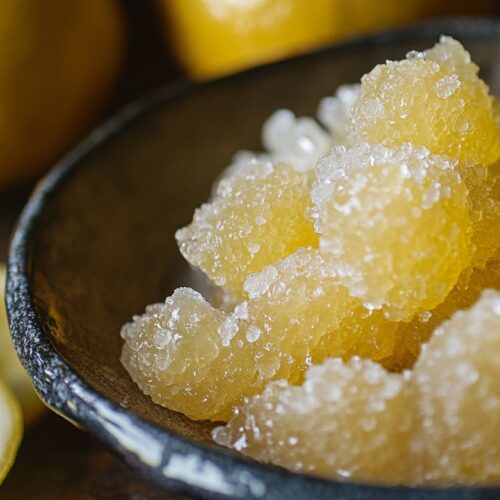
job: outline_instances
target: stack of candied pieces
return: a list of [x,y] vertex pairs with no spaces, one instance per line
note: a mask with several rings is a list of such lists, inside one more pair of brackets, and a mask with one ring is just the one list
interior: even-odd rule
[[500,285],[500,108],[461,43],[444,36],[436,46],[424,52],[412,52],[403,60],[378,65],[356,85],[345,86],[319,104],[318,119],[296,117],[288,109],[275,112],[262,128],[265,153],[240,152],[218,181],[212,199],[195,211],[192,223],[175,234],[183,256],[210,279],[213,289],[208,301],[191,288],[180,288],[163,303],[148,306],[145,313],[123,327],[122,362],[138,386],[156,402],[193,418],[227,422],[213,431],[215,441],[260,460],[328,477],[394,484],[491,483],[500,479],[500,294],[493,290]]

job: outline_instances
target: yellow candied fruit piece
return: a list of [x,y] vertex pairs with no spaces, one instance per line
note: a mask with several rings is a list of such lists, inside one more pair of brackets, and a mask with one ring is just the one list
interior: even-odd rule
[[500,479],[500,370],[500,293],[487,290],[470,310],[457,312],[452,318],[435,331],[429,343],[424,346],[421,355],[414,368],[413,377],[419,403],[419,411],[423,424],[414,438],[414,447],[422,452],[420,481],[435,484],[450,484],[463,483],[476,484],[497,483]]
[[322,254],[330,256],[331,265],[342,283],[369,308],[380,309],[392,320],[408,320],[418,313],[433,308],[443,300],[456,283],[461,272],[471,263],[470,244],[472,229],[469,213],[468,192],[457,170],[457,162],[440,156],[430,154],[428,150],[407,144],[395,149],[389,149],[379,145],[359,144],[351,148],[335,147],[330,155],[320,160],[317,167],[317,177],[312,190],[317,230],[320,234],[320,247]]
[[262,270],[265,266],[289,255],[301,246],[317,246],[317,239],[309,213],[310,205],[310,176],[296,171],[289,165],[264,162],[249,165],[234,175],[220,181],[214,200],[197,209],[191,224],[177,232],[176,236],[182,255],[193,265],[200,268],[217,286],[222,286],[237,297],[243,297],[243,283],[248,274]]
[[215,428],[212,435],[215,441],[259,460],[283,466],[293,471],[306,472],[343,480],[391,484],[428,484],[432,485],[494,483],[500,479],[500,444],[497,439],[500,432],[500,293],[488,290],[470,310],[458,312],[438,329],[424,349],[413,371],[393,375],[371,361],[354,358],[347,364],[338,359],[328,359],[323,365],[309,368],[303,386],[290,386],[285,380],[269,384],[262,394],[246,399],[243,406],[234,410],[233,416],[226,426]]
[[379,65],[362,78],[361,96],[351,109],[350,141],[377,143],[392,147],[408,142],[427,147],[431,152],[456,158],[460,161],[488,165],[500,158],[500,130],[495,115],[492,98],[485,83],[478,77],[478,67],[470,60],[470,55],[458,41],[448,37],[443,37],[435,47],[422,53],[415,52],[408,54],[408,59]]
[[414,427],[411,392],[406,388],[407,381],[398,374],[389,374],[379,365],[369,360],[353,358],[347,364],[338,359],[327,359],[323,365],[310,367],[303,386],[293,386],[284,381],[277,381],[268,385],[262,394],[247,399],[242,407],[237,409],[227,425],[213,429],[212,436],[217,443],[237,450],[257,460],[277,464],[295,472],[311,473],[344,481],[358,481],[402,484],[409,482],[413,466],[408,453],[408,446]]
[[194,419],[226,420],[230,416],[232,407],[242,403],[243,397],[261,392],[269,380],[286,379],[295,383],[300,381],[305,370],[312,362],[322,362],[326,356],[350,357],[357,353],[377,359],[387,358],[393,350],[396,323],[387,322],[381,313],[368,311],[340,284],[316,249],[300,249],[291,256],[248,277],[244,285],[249,298],[237,306],[230,315],[214,308],[197,293],[189,289],[178,289],[165,303],[148,307],[145,314],[122,328],[122,337],[125,341],[121,361],[142,390],[156,402],[183,413]]

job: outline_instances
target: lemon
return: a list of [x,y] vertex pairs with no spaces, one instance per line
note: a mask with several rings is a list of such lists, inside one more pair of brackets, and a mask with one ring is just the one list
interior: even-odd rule
[[237,70],[256,64],[281,57],[323,44],[331,38],[331,33],[337,31],[337,20],[331,7],[331,0],[316,0],[312,2],[301,0],[248,0],[244,1],[226,0],[160,0],[158,4],[166,22],[166,34],[182,64],[189,74],[198,78],[208,78]]
[[46,0],[42,2],[27,0],[3,0],[0,4],[0,118],[0,189],[29,180],[60,157],[92,123],[108,96],[120,66],[124,37],[119,7],[115,0]]
[[22,436],[22,421],[21,412],[16,401],[7,388],[0,383],[0,485],[13,464]]
[[43,411],[45,407],[35,391],[29,377],[20,362],[11,341],[4,301],[4,289],[6,273],[4,264],[0,264],[0,379],[12,390],[20,404],[25,421],[28,424],[34,421]]
[[397,0],[386,0],[379,2],[366,0],[157,0],[160,13],[164,19],[166,40],[175,52],[180,63],[191,76],[201,79],[212,78],[258,64],[282,58],[288,55],[300,53],[355,34],[409,23],[416,20],[440,14],[467,13],[494,13],[496,0],[476,0],[473,6],[464,0],[445,0],[438,2],[427,0],[415,0],[404,2]]

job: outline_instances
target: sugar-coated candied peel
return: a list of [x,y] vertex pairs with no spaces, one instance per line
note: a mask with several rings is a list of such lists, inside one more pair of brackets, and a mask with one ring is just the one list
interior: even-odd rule
[[237,409],[227,426],[214,428],[213,439],[223,446],[230,447],[259,460],[280,465],[296,472],[306,472],[348,480],[379,482],[385,479],[398,483],[406,482],[411,466],[407,448],[413,429],[413,419],[410,411],[411,393],[405,387],[405,381],[402,376],[388,373],[379,365],[369,360],[353,358],[347,364],[338,359],[328,359],[323,365],[310,367],[303,386],[291,386],[285,381],[277,381],[268,385],[263,393],[247,400],[241,408]]
[[350,148],[334,147],[330,155],[319,160],[312,195],[317,230],[320,235],[320,249],[324,255],[329,255],[331,263],[341,282],[349,288],[351,295],[359,297],[368,308],[378,309],[383,308],[387,316],[395,320],[406,320],[441,303],[456,283],[460,274],[471,262],[471,244],[472,226],[469,215],[468,191],[458,171],[457,161],[429,153],[427,149],[406,144],[395,149],[361,143]]
[[317,246],[317,239],[309,213],[311,203],[309,193],[311,179],[309,175],[297,172],[288,165],[265,162],[255,162],[234,175],[220,181],[215,198],[197,210],[190,225],[176,232],[176,236],[182,255],[193,265],[199,268],[219,286],[223,286],[237,297],[243,297],[243,283],[249,273],[260,271],[267,265],[287,256],[301,246]]
[[466,483],[497,483],[500,479],[500,354],[500,294],[487,289],[472,309],[456,312],[451,319],[436,330],[427,344],[423,346],[422,353],[413,370],[413,378],[417,393],[418,409],[422,422],[413,440],[413,448],[421,453],[421,467],[418,478],[419,482],[437,484]]
[[351,110],[350,142],[364,141],[393,147],[409,142],[417,146],[424,146],[434,153],[446,155],[462,162],[468,161],[477,164],[489,165],[500,158],[500,136],[493,103],[488,87],[478,76],[478,68],[471,60],[470,55],[459,42],[449,37],[442,37],[439,43],[433,48],[424,52],[411,52],[405,61],[389,61],[376,67],[362,78],[361,93]]
[[386,358],[393,352],[397,323],[388,322],[380,311],[369,311],[341,285],[317,250],[307,247],[249,277],[244,286],[249,298],[235,307],[232,313],[225,313],[213,307],[194,290],[179,289],[162,304],[150,306],[143,315],[123,327],[122,336],[125,341],[121,360],[140,388],[156,402],[181,412],[194,419],[226,420],[230,416],[232,407],[240,403],[244,397],[260,392],[270,380],[285,379],[298,384],[311,362],[321,362],[328,356],[350,357],[357,354],[376,359]]
[[371,361],[353,358],[347,364],[338,359],[328,359],[323,365],[310,367],[302,386],[293,386],[284,381],[270,383],[262,394],[247,399],[242,407],[236,409],[227,425],[213,430],[213,438],[221,445],[233,448],[256,459],[281,465],[293,471],[310,472],[332,478],[390,484],[470,484],[500,481],[500,384],[500,293],[487,290],[470,310],[458,312],[438,329],[424,349],[413,371],[393,375]]

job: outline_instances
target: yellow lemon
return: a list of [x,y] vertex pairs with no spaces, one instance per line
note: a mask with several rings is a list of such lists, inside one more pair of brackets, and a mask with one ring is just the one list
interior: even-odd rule
[[43,412],[45,406],[36,393],[29,377],[20,362],[17,356],[11,341],[4,302],[5,266],[0,263],[0,378],[14,393],[21,406],[24,417],[26,423],[31,423]]
[[278,59],[314,48],[347,36],[386,27],[401,25],[423,18],[439,14],[495,12],[495,0],[477,0],[473,6],[465,1],[449,0],[438,2],[427,0],[415,0],[403,2],[399,0],[384,0],[377,2],[369,0],[166,0],[156,0],[165,24],[166,37],[181,64],[191,76],[201,79],[212,78],[258,64]]
[[5,386],[0,383],[0,485],[13,464],[22,436],[22,419],[20,410],[16,401]]
[[182,64],[191,75],[201,78],[211,77],[276,58],[327,42],[337,27],[337,21],[331,8],[331,0],[318,0],[311,2],[300,0],[275,1],[271,0],[162,0],[158,3],[168,25],[166,31]]
[[28,0],[1,0],[0,9],[0,189],[27,180],[48,166],[70,147],[90,125],[105,101],[114,82],[120,64],[124,37],[121,15],[116,0],[46,0],[42,2]]

